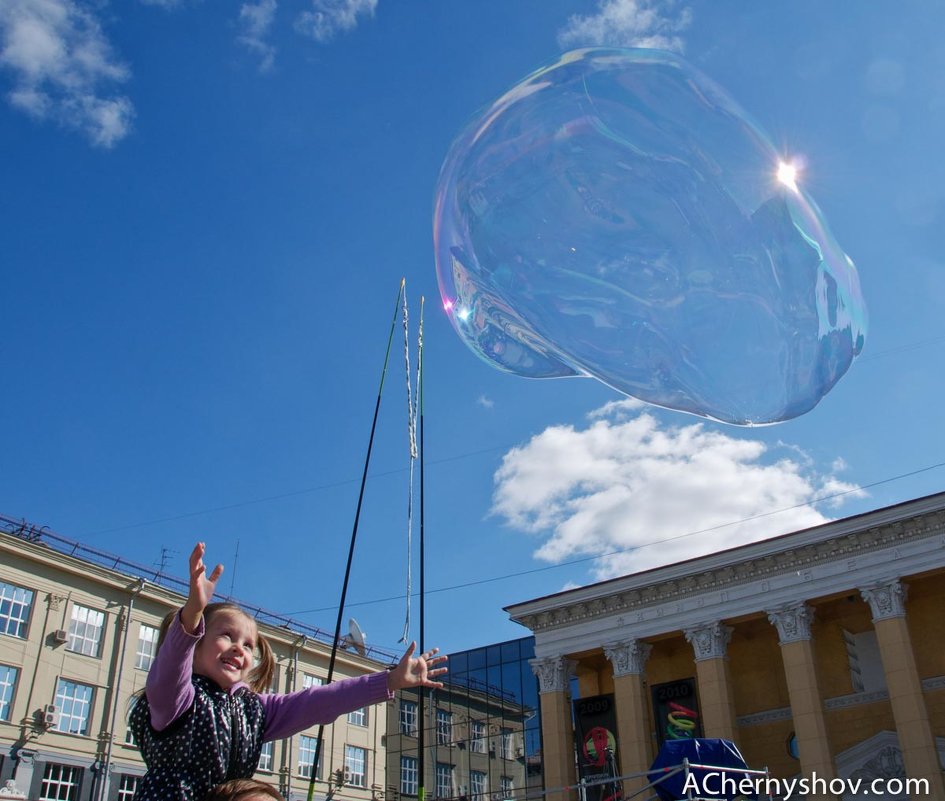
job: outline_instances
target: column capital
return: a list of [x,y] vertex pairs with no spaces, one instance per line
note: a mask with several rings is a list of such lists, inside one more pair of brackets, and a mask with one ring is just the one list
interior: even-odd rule
[[734,629],[718,621],[714,621],[684,630],[687,641],[693,646],[696,662],[718,658],[725,658],[727,647]]
[[652,649],[651,645],[635,639],[605,644],[603,647],[605,655],[612,664],[613,668],[613,674],[615,678],[627,675],[643,675],[645,663],[649,656]]
[[814,609],[803,602],[794,602],[768,612],[768,621],[777,628],[780,644],[811,640],[811,625],[814,615]]
[[570,679],[575,673],[576,661],[561,656],[530,659],[529,663],[534,674],[538,677],[540,694],[568,691]]
[[907,586],[897,578],[880,581],[859,589],[864,600],[869,603],[874,623],[881,620],[906,617],[905,603],[907,595]]

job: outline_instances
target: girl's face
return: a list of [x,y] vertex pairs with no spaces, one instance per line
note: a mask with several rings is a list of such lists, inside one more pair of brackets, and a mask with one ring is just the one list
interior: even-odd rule
[[194,655],[194,672],[211,679],[223,689],[227,690],[238,682],[245,681],[253,666],[253,658],[257,640],[257,629],[254,621],[240,611],[228,609],[215,612],[206,622],[205,636],[197,643]]

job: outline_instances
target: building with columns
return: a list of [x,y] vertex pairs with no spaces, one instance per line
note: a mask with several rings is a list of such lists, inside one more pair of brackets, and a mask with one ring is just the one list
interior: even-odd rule
[[[513,605],[506,611],[535,634],[535,671],[539,678],[545,777],[548,790],[575,784],[575,747],[571,708],[573,698],[610,697],[615,708],[617,763],[622,776],[647,770],[666,737],[698,736],[734,740],[751,768],[768,768],[773,777],[819,776],[829,778],[915,777],[928,779],[931,798],[945,801],[942,766],[945,755],[945,497],[942,493],[722,552]],[[624,784],[628,793],[646,783],[640,778]],[[556,801],[569,796],[563,792],[550,795]]]

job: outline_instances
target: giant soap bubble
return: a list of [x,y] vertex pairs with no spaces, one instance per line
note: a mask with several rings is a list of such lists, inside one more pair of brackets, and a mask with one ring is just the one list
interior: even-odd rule
[[653,50],[591,49],[571,52],[523,80],[474,119],[453,144],[441,171],[436,196],[434,230],[438,278],[444,304],[459,335],[482,358],[503,370],[529,377],[592,376],[625,394],[661,406],[743,426],[781,421],[806,413],[833,387],[862,349],[867,321],[855,267],[833,239],[822,215],[760,128],[720,87],[675,55]]

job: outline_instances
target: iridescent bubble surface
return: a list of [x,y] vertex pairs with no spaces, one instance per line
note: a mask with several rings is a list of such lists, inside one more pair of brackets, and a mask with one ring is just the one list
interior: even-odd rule
[[642,401],[730,423],[748,425],[784,421],[809,411],[833,387],[863,348],[867,319],[855,267],[833,238],[819,209],[756,123],[720,87],[675,55],[653,50],[591,49],[571,52],[523,80],[474,119],[451,146],[437,185],[434,224],[437,272],[443,302],[460,337],[482,358],[503,370],[529,377],[589,376]]

